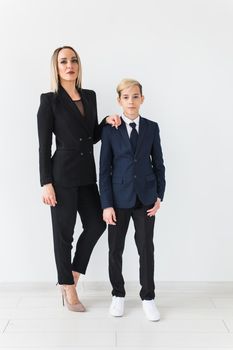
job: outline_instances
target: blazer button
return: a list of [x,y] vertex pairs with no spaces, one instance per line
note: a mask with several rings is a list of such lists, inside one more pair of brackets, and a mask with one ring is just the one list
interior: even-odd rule
[[91,136],[87,138],[89,139],[89,140],[93,138]]
[[82,141],[84,139],[81,138],[78,140]]
[[137,159],[134,159],[134,162],[137,162]]
[[135,178],[138,176],[134,175],[134,179]]
[[83,156],[85,154],[81,152],[80,155]]

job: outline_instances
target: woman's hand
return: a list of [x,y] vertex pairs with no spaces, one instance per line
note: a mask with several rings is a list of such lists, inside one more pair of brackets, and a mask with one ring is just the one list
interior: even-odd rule
[[108,224],[112,225],[116,225],[116,215],[114,209],[111,207],[104,209],[103,212],[103,220]]
[[112,125],[112,127],[115,127],[117,129],[121,124],[121,117],[120,119],[119,115],[111,115],[106,118],[106,123]]
[[151,209],[147,210],[147,215],[150,217],[155,216],[156,212],[158,211],[160,207],[161,199],[159,198],[157,198],[157,200],[154,205]]
[[43,203],[54,207],[57,204],[56,197],[53,185],[51,183],[43,186],[42,191],[42,197]]

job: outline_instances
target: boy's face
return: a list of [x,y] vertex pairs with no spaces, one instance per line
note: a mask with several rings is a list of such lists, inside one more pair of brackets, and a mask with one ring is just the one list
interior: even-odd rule
[[120,95],[122,96],[118,97],[118,102],[122,108],[125,115],[127,117],[132,120],[138,117],[139,113],[140,106],[143,102],[145,97],[141,95],[139,87],[140,86],[134,85],[130,87],[122,90]]

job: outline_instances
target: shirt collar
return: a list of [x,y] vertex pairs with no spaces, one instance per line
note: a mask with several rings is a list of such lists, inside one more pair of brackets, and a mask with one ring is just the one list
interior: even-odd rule
[[122,113],[122,118],[125,123],[129,125],[130,123],[134,122],[138,128],[139,124],[140,116],[139,116],[133,120],[132,120],[128,118],[123,114]]

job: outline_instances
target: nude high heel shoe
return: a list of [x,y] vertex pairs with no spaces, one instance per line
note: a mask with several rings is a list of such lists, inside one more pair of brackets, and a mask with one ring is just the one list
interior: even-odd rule
[[86,310],[84,306],[81,302],[74,304],[69,303],[67,296],[67,293],[64,286],[62,285],[60,285],[61,290],[62,294],[62,298],[63,306],[67,305],[68,310],[76,312],[85,312]]

